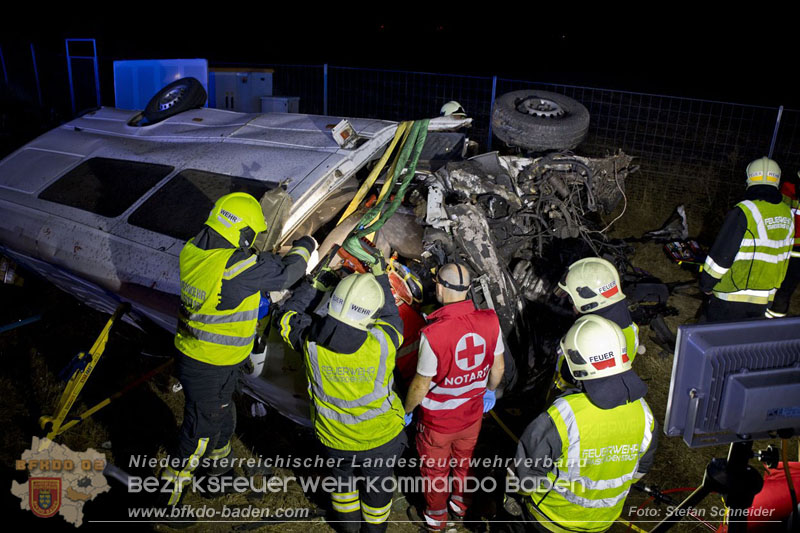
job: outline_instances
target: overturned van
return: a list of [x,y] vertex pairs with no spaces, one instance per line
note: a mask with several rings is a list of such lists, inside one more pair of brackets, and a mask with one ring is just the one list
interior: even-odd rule
[[[240,190],[259,198],[276,187],[284,187],[293,202],[277,241],[279,246],[305,234],[314,234],[325,248],[346,235],[348,226],[334,223],[354,197],[372,164],[385,152],[399,125],[392,121],[347,117],[355,142],[339,144],[335,137],[343,118],[294,114],[245,114],[213,109],[186,109],[144,126],[138,113],[102,107],[48,132],[0,161],[0,253],[37,273],[94,308],[111,313],[122,301],[132,304],[126,319],[140,326],[152,323],[170,332],[176,329],[179,304],[178,256],[185,242],[199,231],[217,197]],[[464,261],[477,273],[476,302],[497,309],[505,335],[517,338],[518,347],[531,342],[524,315],[525,305],[549,293],[548,281],[537,273],[537,260],[547,253],[546,244],[553,240],[579,237],[591,231],[586,219],[588,211],[611,211],[623,194],[625,175],[633,170],[630,157],[620,153],[597,161],[564,153],[533,158],[488,154],[438,167],[421,164],[406,202],[378,237],[380,245],[407,263],[415,263],[422,278],[431,266],[454,260]],[[301,423],[308,422],[308,402],[300,358],[274,336],[267,339],[262,359],[247,380],[248,393]],[[469,125],[471,118],[438,117],[430,122],[430,130],[452,131]],[[520,356],[527,368],[535,366],[527,353]]]

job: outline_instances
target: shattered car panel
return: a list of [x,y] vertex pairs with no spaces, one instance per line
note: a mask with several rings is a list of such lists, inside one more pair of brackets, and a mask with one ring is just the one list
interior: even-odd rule
[[417,213],[425,213],[426,230],[424,240],[426,250],[440,260],[466,260],[476,274],[485,276],[484,284],[489,290],[483,297],[487,303],[491,301],[501,320],[504,333],[509,336],[526,301],[535,301],[548,297],[551,285],[535,272],[535,264],[547,258],[548,247],[556,240],[581,239],[598,255],[605,239],[597,224],[597,215],[610,213],[624,196],[624,185],[627,175],[636,170],[631,157],[621,152],[605,158],[588,158],[566,153],[551,154],[536,158],[484,154],[466,161],[451,162],[427,178],[428,194],[426,199],[417,197]]

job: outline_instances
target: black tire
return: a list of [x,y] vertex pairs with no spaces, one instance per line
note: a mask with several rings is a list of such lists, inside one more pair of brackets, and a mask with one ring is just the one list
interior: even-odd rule
[[186,77],[175,81],[166,86],[153,96],[145,108],[143,115],[148,124],[155,123],[185,111],[203,106],[207,98],[207,94],[201,83],[196,78]]
[[[535,90],[522,90],[504,94],[496,99],[492,119],[492,126],[494,134],[507,144],[533,151],[564,150],[574,149],[586,136],[589,124],[589,112],[580,102],[561,94]],[[533,114],[519,110],[526,107],[530,108]]]

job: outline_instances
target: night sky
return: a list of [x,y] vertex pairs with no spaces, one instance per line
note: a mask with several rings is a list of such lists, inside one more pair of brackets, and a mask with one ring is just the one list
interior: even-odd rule
[[[529,3],[518,5],[486,2],[488,9],[452,3],[450,9],[423,9],[414,3],[391,3],[391,9],[353,3],[326,3],[323,7],[297,2],[244,4],[232,3],[205,6],[176,3],[112,3],[81,12],[65,8],[45,8],[46,18],[32,9],[25,15],[0,17],[1,41],[59,42],[63,48],[63,37],[96,37],[101,59],[180,58],[205,57],[212,64],[328,64],[449,73],[504,76],[521,79],[765,105],[800,108],[800,92],[793,85],[798,48],[790,13],[769,10],[769,3],[760,2],[739,13],[726,9],[667,3],[585,8],[569,3]],[[106,13],[111,7],[128,12],[112,16]]]

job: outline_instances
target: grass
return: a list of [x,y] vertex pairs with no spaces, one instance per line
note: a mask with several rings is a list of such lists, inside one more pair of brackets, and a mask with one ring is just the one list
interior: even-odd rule
[[[0,409],[0,461],[7,476],[24,482],[24,476],[8,468],[30,444],[31,436],[38,433],[37,418],[51,413],[64,387],[56,375],[75,353],[89,347],[108,317],[76,302],[73,298],[45,284],[32,283],[8,298],[4,287],[5,315],[13,315],[19,299],[36,302],[45,317],[39,322],[0,335],[0,390],[4,391]],[[176,379],[164,374],[132,392],[66,434],[59,440],[77,452],[92,447],[106,453],[112,462],[136,475],[152,475],[149,470],[129,467],[133,454],[164,455],[165,445],[174,434],[182,418],[183,394],[171,391]],[[239,421],[234,447],[237,457],[274,457],[281,454],[310,455],[317,454],[313,435],[272,411],[264,418],[249,417],[249,400],[238,397]],[[108,348],[74,410],[79,411],[107,396],[144,370],[159,365],[164,360],[140,355],[149,338],[128,325],[115,326]],[[682,440],[661,435],[654,468],[643,480],[664,490],[698,486],[709,459],[727,455],[727,447],[689,449]],[[659,424],[664,421],[673,358],[652,342],[650,329],[645,325],[639,333],[648,352],[637,358],[634,368],[650,387],[647,399]],[[317,508],[327,506],[327,493],[305,494],[296,483],[289,483],[289,491],[258,496],[235,494],[209,501],[191,493],[185,503],[211,507],[255,505],[261,507]],[[637,244],[631,262],[666,281],[691,281],[695,275],[670,263],[656,243]],[[486,418],[477,455],[512,457],[515,444],[494,422]],[[87,520],[105,516],[118,520],[129,503],[124,490],[117,486],[112,492],[86,505]],[[665,319],[672,330],[693,320],[701,301],[688,295],[674,295],[669,302],[680,314]],[[518,434],[531,419],[525,405],[500,404],[496,412]],[[311,522],[291,522],[261,525],[255,530],[300,532],[331,531],[320,517]],[[390,518],[390,531],[416,531],[418,526],[404,522],[409,501],[398,493]],[[663,220],[639,220],[634,225],[626,214],[614,232],[656,229]],[[188,531],[231,531],[232,524],[198,524]],[[633,490],[625,506],[624,519],[632,506],[644,505],[647,497]],[[309,469],[277,470],[279,476],[309,476],[318,473]],[[475,505],[490,514],[499,502],[488,497]],[[702,531],[706,529],[698,523],[684,522],[673,531]],[[18,500],[5,498],[4,509],[20,517]],[[800,314],[800,300],[793,298],[791,313]],[[719,505],[719,496],[708,497],[704,506]],[[616,524],[611,531],[626,531],[627,526]],[[758,449],[775,442],[757,442]],[[168,526],[158,525],[155,530],[166,531]],[[793,442],[792,457],[798,456]],[[4,324],[14,317],[4,316]],[[675,493],[678,500],[686,493]]]

